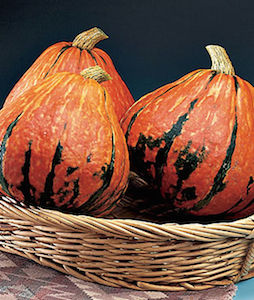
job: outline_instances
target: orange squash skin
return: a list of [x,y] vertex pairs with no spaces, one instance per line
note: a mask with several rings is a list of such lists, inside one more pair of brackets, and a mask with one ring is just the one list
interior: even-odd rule
[[32,87],[25,92],[16,100],[15,105],[9,105],[0,110],[0,139],[1,143],[0,160],[0,184],[3,193],[25,203],[50,208],[87,213],[96,216],[103,216],[110,212],[121,195],[126,190],[129,170],[129,163],[128,152],[124,137],[112,105],[112,101],[107,91],[93,79],[85,79],[80,75],[67,72],[61,72],[50,76],[40,83]]
[[201,69],[192,72],[175,82],[148,94],[135,103],[126,113],[121,122],[122,128],[125,134],[130,154],[131,168],[137,172],[156,188],[160,190],[162,196],[176,208],[194,215],[222,215],[231,218],[243,217],[254,213],[254,158],[253,154],[254,144],[250,141],[254,140],[254,92],[251,84],[237,76],[228,75],[210,70]]
[[49,76],[56,73],[65,71],[79,74],[83,69],[97,65],[98,65],[108,73],[112,78],[112,80],[101,83],[102,86],[106,88],[112,99],[114,108],[119,120],[126,111],[134,102],[134,100],[129,90],[117,71],[116,70],[110,57],[106,52],[98,48],[94,48],[90,50],[83,50],[75,46],[72,46],[72,42],[59,42],[49,47],[39,56],[28,70],[24,74],[15,85],[5,100],[4,106],[5,106],[12,102],[26,90]]

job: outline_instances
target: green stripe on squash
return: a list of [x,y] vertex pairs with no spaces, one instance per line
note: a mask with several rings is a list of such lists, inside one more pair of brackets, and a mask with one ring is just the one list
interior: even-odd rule
[[73,46],[69,45],[65,45],[67,46],[62,47],[54,62],[50,67],[46,73],[44,77],[44,80],[49,74],[49,73],[51,70],[56,64],[60,58],[63,53],[68,49]]
[[214,182],[212,187],[210,191],[206,196],[206,197],[196,203],[192,209],[193,210],[197,211],[203,208],[208,205],[214,196],[225,189],[226,185],[225,181],[224,180],[231,166],[231,162],[232,158],[235,148],[236,143],[237,127],[238,126],[237,119],[237,115],[235,115],[235,121],[232,132],[231,136],[231,140],[224,159],[220,168],[214,179]]
[[29,204],[30,203],[34,203],[35,201],[35,192],[36,190],[34,186],[32,186],[29,179],[30,165],[32,150],[31,152],[32,140],[30,140],[28,144],[28,149],[25,153],[25,159],[24,164],[22,168],[23,180],[20,185],[20,186],[16,187],[23,193],[24,197],[25,203]]
[[102,166],[101,169],[102,173],[100,177],[102,180],[102,184],[100,188],[92,194],[89,198],[84,204],[79,207],[80,210],[85,210],[89,208],[89,212],[95,210],[100,207],[100,205],[96,205],[97,200],[110,185],[111,180],[114,172],[115,156],[115,141],[114,132],[112,132],[112,150],[110,163],[105,166]]
[[9,195],[12,196],[10,192],[9,191],[9,185],[4,175],[3,169],[3,165],[4,157],[6,150],[6,145],[12,133],[13,129],[17,124],[22,114],[21,112],[15,119],[13,122],[11,122],[7,129],[2,141],[0,149],[0,184],[4,192],[5,192]]
[[[168,154],[174,141],[177,136],[181,135],[182,131],[184,125],[188,119],[189,115],[194,108],[196,103],[197,103],[198,99],[194,99],[190,104],[187,112],[180,116],[176,122],[172,126],[169,131],[165,132],[162,137],[155,139],[151,137],[145,137],[141,132],[135,147],[129,146],[130,158],[133,163],[133,167],[135,165],[144,176],[146,176],[148,168],[152,165],[154,165],[156,174],[154,180],[150,178],[145,178],[149,181],[153,180],[157,187],[161,186],[162,177],[163,173],[163,167],[166,165]],[[148,161],[144,162],[146,147],[150,149],[156,148],[159,148],[156,156],[155,162]],[[160,148],[161,144],[164,140],[165,144],[164,148]]]
[[125,135],[126,140],[128,143],[128,139],[131,129],[135,122],[138,116],[141,112],[144,109],[151,103],[164,95],[170,91],[174,88],[184,83],[191,78],[197,74],[201,72],[200,70],[192,74],[184,80],[174,85],[169,87],[168,89],[164,91],[153,99],[148,102],[150,103],[148,103],[142,107],[135,113],[133,115],[128,125]]
[[55,176],[55,169],[57,165],[61,164],[62,160],[62,155],[63,147],[59,141],[57,145],[51,165],[51,169],[46,178],[44,189],[43,193],[40,194],[40,198],[38,199],[38,203],[43,207],[54,207],[54,201],[52,198],[53,194],[54,196],[53,187],[53,183]]

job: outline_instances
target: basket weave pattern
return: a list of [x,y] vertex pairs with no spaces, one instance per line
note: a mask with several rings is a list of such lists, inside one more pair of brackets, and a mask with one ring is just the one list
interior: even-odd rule
[[32,207],[28,208],[7,197],[2,196],[0,202],[0,250],[23,256],[33,260],[38,263],[85,280],[115,287],[125,287],[138,290],[176,291],[191,290],[200,290],[233,283],[254,276],[254,216],[232,222],[222,222],[203,225],[198,223],[186,224],[169,223],[159,224],[152,222],[129,219],[109,219],[67,214],[61,212]]

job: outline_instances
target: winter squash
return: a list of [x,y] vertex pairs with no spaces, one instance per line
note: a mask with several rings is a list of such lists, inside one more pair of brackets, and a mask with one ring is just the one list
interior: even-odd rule
[[124,136],[113,108],[111,98],[107,91],[98,83],[109,78],[107,74],[98,66],[89,68],[78,74],[67,72],[61,72],[51,75],[25,92],[13,102],[3,108],[0,112],[0,139],[1,143],[0,156],[0,186],[3,193],[28,205],[37,205],[43,207],[90,214],[96,216],[102,216],[110,212],[126,188],[129,169],[128,151]]
[[47,78],[48,76],[58,72],[66,71],[80,74],[79,73],[85,68],[98,65],[107,72],[111,76],[112,80],[103,82],[102,84],[111,96],[115,110],[119,120],[123,114],[134,102],[134,100],[126,85],[116,70],[111,59],[105,51],[95,47],[98,42],[109,37],[97,27],[95,27],[83,32],[74,38],[73,42],[59,42],[48,47],[35,61],[15,85],[6,99],[4,105],[5,106],[13,101],[27,89],[36,84],[41,80]]
[[211,45],[206,47],[211,57],[212,63],[211,69],[198,69],[186,75],[175,82],[162,87],[144,96],[127,111],[121,122],[130,153],[131,168],[160,192],[165,202],[178,211],[197,216],[218,216],[228,218],[237,218],[254,213],[254,142],[254,91],[252,85],[235,74],[234,69],[224,49],[219,46]]

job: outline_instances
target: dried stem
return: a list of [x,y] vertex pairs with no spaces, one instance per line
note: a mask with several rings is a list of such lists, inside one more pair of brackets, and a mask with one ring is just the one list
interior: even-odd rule
[[234,76],[235,74],[234,68],[224,48],[220,46],[216,45],[210,45],[206,46],[206,50],[207,50],[210,56],[212,63],[211,69],[217,71],[218,73],[222,73]]

